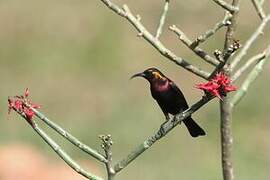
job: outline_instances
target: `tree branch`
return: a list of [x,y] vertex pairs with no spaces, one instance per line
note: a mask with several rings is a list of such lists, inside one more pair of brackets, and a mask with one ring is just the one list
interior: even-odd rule
[[224,68],[229,68],[225,65],[227,65],[228,60],[231,55],[241,47],[241,43],[240,45],[239,41],[234,41],[233,44],[230,45],[227,50],[224,50],[224,52],[222,52],[219,50],[215,50],[214,54],[216,57],[220,62],[220,63],[214,70],[208,78],[208,80],[212,79],[217,73],[224,70]]
[[165,0],[165,3],[162,15],[161,16],[159,24],[155,37],[157,39],[159,38],[162,32],[162,29],[164,25],[166,17],[168,11],[169,5],[170,0]]
[[[232,147],[233,143],[232,128],[232,108],[230,105],[230,98],[228,95],[226,98],[225,96],[223,100],[224,101],[220,100],[220,118],[221,122],[220,123],[221,145],[221,157],[222,163],[223,179],[226,180],[232,180],[234,179],[234,175],[232,161]],[[229,49],[235,49],[230,47],[234,40],[234,34],[236,30],[238,11],[233,11],[235,12],[231,12],[232,14],[231,24],[229,25],[228,26],[225,36],[224,51],[223,49],[224,66],[228,60],[233,52]],[[223,68],[225,73],[229,78],[232,70],[230,66]],[[239,8],[240,2],[240,0],[233,0],[232,2],[232,6],[235,7]],[[235,46],[239,48],[241,46]]]
[[184,44],[189,48],[197,55],[207,62],[207,63],[211,64],[215,66],[219,64],[219,61],[218,61],[214,58],[209,55],[204,51],[201,48],[197,47],[193,47],[192,45],[192,41],[178,28],[174,25],[173,25],[169,27],[170,30],[174,32],[183,43]]
[[247,60],[247,61],[243,66],[239,68],[231,78],[231,82],[233,82],[237,80],[252,64],[256,62],[258,62],[263,59],[265,58],[265,53],[260,53]]
[[53,122],[40,112],[33,108],[28,106],[35,114],[35,115],[45,123],[59,134],[70,142],[74,145],[80,149],[93,157],[99,161],[105,163],[107,162],[106,158],[95,150],[91,148],[85,144],[81,142],[75,137],[62,128],[60,126]]
[[262,6],[258,0],[251,0],[253,4],[253,6],[254,6],[256,11],[258,15],[261,19],[262,21],[266,16],[266,15],[262,7]]
[[112,135],[100,135],[100,139],[102,140],[102,147],[105,153],[107,161],[106,164],[107,173],[108,177],[108,180],[113,180],[113,179],[115,175],[115,173],[114,169],[112,165],[112,152],[111,148],[113,143],[111,136]]
[[254,82],[257,77],[258,77],[262,70],[264,65],[265,64],[267,59],[269,58],[270,54],[270,44],[267,49],[266,49],[264,53],[264,57],[261,59],[260,59],[244,81],[241,86],[233,97],[230,103],[232,107],[233,106],[237,105],[247,92],[248,89],[252,82]]
[[[184,68],[194,74],[205,79],[211,79],[218,72],[223,71],[229,77],[231,77],[231,72],[237,65],[245,55],[247,51],[262,32],[264,28],[270,19],[270,15],[266,16],[263,10],[262,5],[264,1],[252,0],[254,6],[262,21],[259,27],[247,41],[244,47],[235,58],[231,65],[227,62],[231,56],[240,46],[239,42],[234,40],[234,33],[236,29],[236,19],[238,15],[240,0],[233,0],[231,5],[223,0],[212,0],[227,11],[223,21],[218,23],[212,28],[192,42],[183,32],[174,25],[170,27],[171,31],[178,35],[180,40],[196,54],[207,62],[215,66],[214,70],[211,74],[197,67],[192,65],[165,47],[159,38],[161,36],[169,6],[169,0],[165,0],[165,3],[155,35],[151,34],[144,26],[141,22],[139,16],[134,16],[126,4],[121,8],[109,0],[101,0],[106,6],[114,12],[128,21],[139,33],[138,35],[143,38],[155,48],[160,54],[176,64]],[[92,180],[101,180],[102,178],[91,174],[83,169],[52,139],[41,129],[32,118],[35,115],[50,127],[74,145],[106,165],[108,180],[113,180],[116,174],[126,167],[156,142],[166,135],[182,121],[188,117],[214,98],[214,97],[207,94],[189,108],[170,119],[156,132],[137,147],[129,154],[113,166],[112,151],[112,140],[110,135],[101,135],[102,147],[105,153],[105,156],[81,142],[58,125],[50,120],[34,108],[33,104],[26,106],[30,109],[25,109],[14,101],[9,107],[13,109],[22,116],[43,139],[70,167],[83,176]],[[257,63],[235,95],[231,100],[229,96],[223,98],[220,102],[220,117],[221,121],[220,125],[221,141],[221,155],[223,175],[224,180],[234,180],[232,160],[232,147],[233,143],[232,130],[232,112],[233,108],[241,99],[246,93],[249,86],[256,78],[262,70],[262,68],[270,54],[270,45],[264,52],[253,57],[244,64],[234,75],[231,79],[234,81],[256,61]],[[197,46],[205,41],[224,26],[227,26],[224,47],[223,51],[215,51],[216,59],[206,53],[206,52]],[[26,91],[24,96],[17,96],[19,103],[29,100]],[[31,110],[29,115],[26,110]]]
[[212,99],[213,99],[213,97],[207,96],[203,96],[198,102],[194,104],[188,109],[183,112],[178,114],[173,118],[166,123],[164,124],[162,132],[160,130],[155,133],[144,141],[143,143],[138,146],[129,154],[114,166],[114,169],[116,173],[120,172],[123,169],[139,156],[145,151],[152,146],[155,142],[159,140],[172,130],[173,128],[186,118],[188,117],[195,112]]
[[247,52],[258,37],[259,35],[263,34],[263,31],[265,27],[269,21],[270,19],[270,15],[269,15],[265,17],[259,26],[251,36],[246,42],[241,50],[234,59],[231,64],[232,71],[238,64],[239,64],[242,59],[247,53]]
[[148,42],[156,49],[165,57],[166,57],[173,62],[178,65],[181,66],[187,70],[205,79],[209,76],[209,73],[198,68],[197,67],[192,65],[180,57],[176,56],[173,52],[168,49],[145,28],[142,24],[139,19],[134,16],[129,9],[127,5],[124,5],[122,10],[117,5],[113,4],[110,0],[101,0],[106,6],[116,13],[122,17],[126,18],[137,30],[139,32],[139,36],[143,37],[147,42]]
[[103,179],[99,177],[92,174],[91,174],[80,167],[80,165],[75,162],[59,145],[54,141],[43,131],[34,123],[33,129],[39,134],[42,138],[65,162],[74,170],[78,173],[87,178],[91,180],[101,180]]
[[223,8],[231,13],[235,13],[234,12],[239,10],[240,9],[236,6],[231,5],[226,2],[222,0],[213,0],[214,2]]
[[208,30],[203,34],[197,37],[195,41],[194,40],[190,46],[193,48],[197,47],[199,45],[204,42],[213,35],[219,30],[223,27],[226,26],[227,26],[231,23],[230,20],[232,16],[230,16],[232,15],[227,13],[222,21],[221,21],[214,25],[214,27]]
[[228,96],[226,97],[224,97],[223,100],[220,100],[220,112],[221,122],[220,126],[221,140],[221,146],[222,156],[221,161],[222,159],[223,176],[224,180],[233,180],[234,178],[233,166],[232,161],[232,148],[233,144],[232,127],[232,108],[230,105],[229,100],[230,100]]

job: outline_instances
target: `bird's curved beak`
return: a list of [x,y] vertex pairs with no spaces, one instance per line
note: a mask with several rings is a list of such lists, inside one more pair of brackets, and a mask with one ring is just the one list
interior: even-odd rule
[[146,77],[144,73],[139,73],[135,74],[129,78],[132,79],[138,77]]

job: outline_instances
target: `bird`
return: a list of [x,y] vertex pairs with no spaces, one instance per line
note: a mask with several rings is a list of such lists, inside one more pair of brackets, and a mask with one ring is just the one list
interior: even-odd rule
[[[150,89],[153,99],[155,99],[162,111],[165,116],[166,120],[165,124],[169,119],[170,117],[170,114],[173,115],[180,113],[189,108],[189,107],[185,98],[182,92],[181,91],[174,82],[167,77],[159,70],[157,68],[151,67],[142,72],[134,74],[131,78],[132,79],[137,77],[141,77],[147,80],[150,84]],[[205,131],[193,120],[191,116],[190,116],[183,120],[183,121],[189,132],[192,137],[195,137],[202,136],[206,135]]]

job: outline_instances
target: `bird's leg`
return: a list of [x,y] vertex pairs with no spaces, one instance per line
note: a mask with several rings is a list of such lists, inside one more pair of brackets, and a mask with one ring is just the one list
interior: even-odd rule
[[[172,119],[172,123],[174,124],[177,119],[175,114]],[[179,124],[181,125],[182,121],[181,120]],[[184,110],[181,110],[183,111],[180,111],[181,114]]]
[[169,114],[165,114],[166,121],[165,122],[169,121],[170,119],[170,118]]
[[[172,121],[173,125],[174,124],[176,120],[176,116],[173,116]],[[180,123],[181,125],[181,122]]]

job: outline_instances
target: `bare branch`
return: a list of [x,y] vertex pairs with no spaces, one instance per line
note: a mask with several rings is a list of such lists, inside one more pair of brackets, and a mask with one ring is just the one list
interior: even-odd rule
[[233,106],[237,105],[247,92],[248,89],[252,82],[254,82],[257,77],[258,77],[261,72],[266,61],[269,58],[270,54],[270,46],[268,46],[264,53],[265,53],[264,58],[263,58],[257,62],[256,66],[253,69],[248,75],[246,79],[244,81],[241,86],[231,100],[231,106]]
[[[223,179],[226,180],[233,180],[234,178],[234,171],[232,163],[232,148],[233,144],[232,127],[232,108],[230,105],[229,100],[230,102],[230,97],[228,96],[223,99],[223,101],[220,101],[220,118],[221,120],[220,125],[221,147],[221,155],[222,165]],[[228,67],[225,66],[228,60],[234,51],[238,49],[240,46],[239,42],[235,41],[234,34],[236,30],[238,11],[233,11],[232,14],[231,24],[228,27],[226,32],[223,53],[224,63],[223,61],[224,66],[223,69],[225,74],[229,77],[230,77],[231,73],[232,70],[230,66]],[[232,2],[232,6],[235,7],[239,7],[240,1],[242,0],[233,0]]]
[[123,10],[118,7],[118,6],[114,4],[109,0],[101,0],[103,3],[113,11],[122,17],[126,18],[137,30],[138,31],[140,36],[141,36],[154,47],[165,57],[166,57],[173,62],[178,65],[181,66],[187,70],[205,79],[210,75],[209,73],[200,69],[195,66],[192,65],[180,57],[176,56],[173,52],[168,49],[146,29],[138,19],[132,14],[127,5],[123,5]]
[[119,15],[123,17],[127,16],[126,15],[125,11],[119,7],[115,4],[110,1],[111,0],[101,0],[105,5]]
[[214,54],[216,58],[217,59],[221,62],[220,63],[214,70],[208,78],[208,80],[212,79],[215,75],[223,69],[226,63],[226,61],[225,61],[223,56],[224,56],[220,50],[216,50],[215,49]]
[[212,99],[213,99],[213,97],[207,96],[203,96],[201,100],[194,104],[188,109],[183,112],[178,114],[173,118],[166,123],[163,127],[163,129],[162,133],[161,130],[158,131],[148,138],[123,159],[114,166],[115,171],[116,173],[121,171],[123,169],[134,160],[139,156],[145,151],[149,148],[157,141],[163,137],[168,133],[177,125],[186,118],[188,117],[195,112]]
[[94,180],[101,180],[103,179],[99,177],[92,174],[91,174],[80,167],[80,165],[75,162],[58,144],[54,141],[43,131],[39,128],[35,122],[33,122],[34,124],[33,128],[42,138],[57,154],[58,155],[74,170],[78,173],[87,178],[87,179]]
[[169,6],[169,4],[170,0],[166,0],[165,3],[162,15],[161,16],[159,24],[155,37],[157,39],[159,38],[162,32],[162,31],[165,21]]
[[106,155],[107,163],[106,161],[106,166],[108,178],[108,180],[113,180],[114,176],[115,176],[115,172],[113,167],[112,164],[112,152],[111,148],[113,143],[111,136],[112,135],[100,135],[100,139],[102,140],[102,148],[103,148]]
[[251,0],[255,8],[257,13],[262,20],[266,17],[266,15],[262,7],[261,3],[257,0]]
[[190,46],[193,48],[197,47],[200,44],[204,42],[213,35],[220,29],[225,26],[229,25],[231,23],[230,20],[232,16],[230,15],[232,14],[227,13],[222,21],[218,22],[214,27],[208,30],[203,34],[196,38],[196,39]]
[[258,54],[249,59],[242,67],[237,70],[239,71],[235,71],[237,72],[231,77],[231,81],[233,82],[239,78],[252,64],[261,60],[265,58],[265,53],[262,53]]
[[209,55],[204,51],[201,48],[197,47],[193,47],[192,45],[192,41],[178,28],[174,25],[170,26],[169,29],[175,33],[182,42],[196,54],[204,60],[210,64],[214,65],[215,66],[219,64],[219,61],[218,61],[214,58]]
[[63,137],[83,151],[90,155],[99,161],[105,163],[107,162],[106,158],[95,150],[91,148],[85,144],[81,142],[75,137],[62,128],[60,126],[53,122],[40,112],[35,109],[31,107],[28,107],[34,112],[36,116],[44,122],[50,127]]
[[216,74],[226,68],[227,68],[226,64],[228,60],[228,57],[232,56],[230,55],[232,54],[236,51],[241,47],[241,43],[240,45],[239,41],[234,41],[233,44],[231,44],[225,52],[221,52],[220,50],[215,50],[214,54],[216,58],[220,61],[220,63],[214,70],[208,78],[208,80],[212,79]]
[[232,161],[232,148],[233,144],[232,127],[232,108],[230,105],[229,101],[229,97],[228,96],[221,100],[220,101],[220,112],[221,122],[220,126],[221,140],[222,162],[223,172],[223,176],[224,180],[233,180],[234,178],[233,166]]
[[232,71],[238,64],[239,64],[242,59],[247,53],[247,52],[258,37],[259,35],[263,34],[263,31],[265,27],[269,21],[270,19],[270,15],[267,16],[267,17],[263,19],[263,20],[259,26],[251,36],[246,42],[241,50],[234,59],[231,64]]
[[239,10],[240,9],[236,6],[231,5],[226,2],[222,0],[213,0],[214,2],[223,8],[231,13],[235,13],[234,12]]

